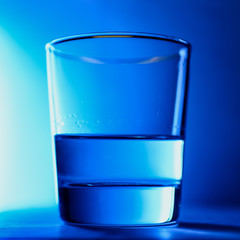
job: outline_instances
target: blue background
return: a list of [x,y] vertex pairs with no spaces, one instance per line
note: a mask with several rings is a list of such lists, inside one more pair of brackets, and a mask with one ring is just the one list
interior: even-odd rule
[[183,207],[224,207],[231,208],[240,207],[240,173],[240,146],[239,142],[240,130],[240,96],[239,92],[240,86],[240,0],[204,0],[200,1],[188,0],[177,1],[171,0],[123,0],[119,1],[103,0],[68,0],[58,1],[54,0],[32,1],[28,0],[16,1],[0,0],[0,197],[0,212],[13,209],[54,206],[56,204],[54,189],[54,175],[52,159],[45,54],[45,43],[60,37],[88,32],[115,31],[125,31],[148,32],[170,35],[186,39],[191,43],[193,48],[191,61],[188,111],[183,194]]

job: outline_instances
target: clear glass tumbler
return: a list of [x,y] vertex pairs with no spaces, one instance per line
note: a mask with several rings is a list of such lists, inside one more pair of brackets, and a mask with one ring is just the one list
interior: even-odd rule
[[49,89],[50,108],[56,158],[60,214],[63,220],[73,224],[95,226],[141,226],[166,224],[175,222],[178,216],[180,200],[183,160],[185,111],[190,47],[189,43],[183,40],[155,34],[121,32],[109,32],[78,35],[55,40],[46,45]]

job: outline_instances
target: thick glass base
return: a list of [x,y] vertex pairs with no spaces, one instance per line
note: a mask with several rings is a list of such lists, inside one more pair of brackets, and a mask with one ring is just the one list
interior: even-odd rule
[[163,185],[159,186],[149,185],[120,185],[100,184],[69,184],[59,188],[60,205],[60,212],[61,216],[64,221],[75,225],[94,226],[104,227],[105,226],[142,226],[165,225],[175,223],[178,216],[180,200],[180,186]]

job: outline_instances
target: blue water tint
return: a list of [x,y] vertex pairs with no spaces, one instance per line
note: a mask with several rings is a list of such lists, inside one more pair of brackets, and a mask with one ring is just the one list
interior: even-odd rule
[[159,136],[93,136],[71,135],[57,135],[55,138],[58,175],[59,199],[61,217],[66,221],[89,225],[144,225],[159,224],[169,222],[176,220],[180,199],[180,193],[182,174],[183,140]]
[[67,183],[84,183],[105,182],[103,181],[119,183],[120,182],[143,184],[171,185],[180,183],[182,176],[183,140],[179,139],[148,137],[150,138],[131,136],[92,136],[70,135],[56,135],[55,139],[57,164],[59,181],[60,185]]

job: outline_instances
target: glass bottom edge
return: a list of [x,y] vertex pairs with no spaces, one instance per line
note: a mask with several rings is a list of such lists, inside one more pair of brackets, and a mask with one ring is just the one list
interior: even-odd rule
[[92,228],[133,228],[138,227],[136,228],[147,227],[167,227],[174,227],[178,226],[178,222],[176,221],[167,222],[163,223],[157,223],[139,224],[87,224],[74,222],[70,222],[63,220],[64,224],[71,226],[81,227]]

